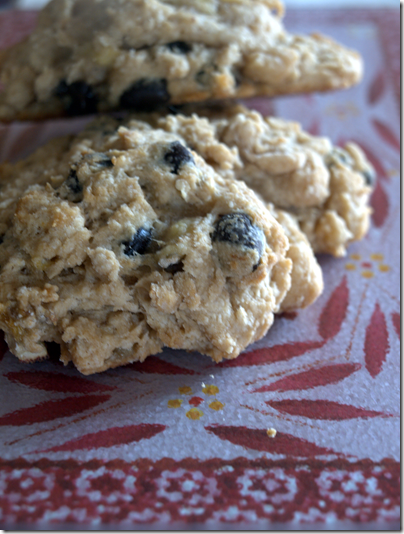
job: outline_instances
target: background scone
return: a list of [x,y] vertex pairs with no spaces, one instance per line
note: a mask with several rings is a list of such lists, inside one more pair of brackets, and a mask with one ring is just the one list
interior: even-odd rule
[[0,79],[5,88],[0,97],[0,120],[33,119],[64,115],[76,115],[121,109],[144,110],[170,104],[229,98],[328,90],[348,87],[361,80],[362,64],[360,55],[321,35],[301,36],[288,33],[282,25],[283,4],[277,0],[52,0],[40,13],[35,31],[20,43],[0,53]]
[[[179,136],[223,176],[244,181],[265,200],[293,215],[308,238],[315,253],[330,253],[336,256],[343,256],[349,243],[362,239],[368,230],[370,215],[369,200],[375,181],[374,170],[361,149],[355,143],[347,143],[343,148],[335,147],[328,138],[313,136],[302,130],[298,123],[272,117],[263,117],[259,112],[240,106],[230,106],[222,108],[185,107],[181,114],[164,116],[142,116],[143,120],[149,121],[152,127],[158,127],[174,133]],[[134,121],[130,127],[137,127]]]
[[291,260],[287,258],[288,240],[281,226],[254,193],[242,182],[223,178],[195,152],[189,150],[175,134],[146,127],[132,131],[125,127],[111,128],[111,119],[100,119],[79,136],[53,141],[17,165],[4,164],[0,168],[0,226],[2,238],[0,248],[0,323],[11,351],[23,361],[33,361],[47,356],[45,342],[54,341],[61,345],[63,362],[72,361],[82,373],[89,374],[134,361],[141,361],[166,346],[202,352],[219,361],[223,358],[235,358],[246,346],[266,333],[290,286]]

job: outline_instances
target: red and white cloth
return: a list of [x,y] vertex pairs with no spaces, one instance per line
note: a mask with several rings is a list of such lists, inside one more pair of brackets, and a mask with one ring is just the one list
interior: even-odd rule
[[[399,528],[400,500],[400,359],[400,267],[399,12],[392,10],[289,10],[285,26],[297,32],[321,31],[362,52],[366,68],[363,83],[347,91],[271,99],[256,99],[247,103],[263,112],[299,121],[311,133],[329,136],[336,145],[352,139],[363,147],[379,176],[372,200],[372,226],[367,238],[351,247],[346,258],[319,257],[325,277],[325,294],[307,310],[279,317],[267,336],[235,360],[215,365],[205,356],[169,350],[146,361],[85,378],[70,367],[63,367],[56,358],[29,366],[19,362],[3,345],[0,349],[0,528],[145,528],[260,529],[274,528],[295,529],[319,523],[328,529],[353,528]],[[22,157],[53,136],[79,130],[88,119],[27,124],[0,126],[0,160]],[[31,12],[5,12],[0,15],[0,48],[16,41],[32,29],[36,14]],[[267,434],[270,428],[277,430],[275,438]]]

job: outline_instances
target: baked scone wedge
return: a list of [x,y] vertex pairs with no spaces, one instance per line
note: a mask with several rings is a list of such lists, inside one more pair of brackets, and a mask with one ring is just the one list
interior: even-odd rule
[[286,257],[292,261],[291,280],[291,286],[281,304],[279,312],[286,312],[305,308],[314,302],[322,293],[324,286],[322,271],[313,252],[313,250],[307,237],[301,230],[297,221],[291,214],[283,210],[276,209],[272,204],[266,204],[267,207],[271,213],[281,225],[289,241],[289,246]]
[[79,135],[54,140],[17,164],[0,165],[0,326],[11,351],[21,360],[28,362],[47,357],[46,341],[61,344],[61,358],[65,363],[72,361],[81,373],[90,374],[131,362],[144,360],[148,355],[158,353],[165,346],[208,354],[216,361],[234,358],[248,345],[265,335],[290,288],[292,261],[287,256],[289,242],[283,229],[255,193],[243,182],[222,177],[194,151],[190,150],[177,135],[138,121],[133,131],[109,118],[100,118]]
[[[243,106],[227,106],[222,108],[186,107],[175,115],[143,114],[139,127],[144,128],[144,121],[148,121],[151,128],[160,128],[178,135],[224,177],[244,181],[266,201],[272,203],[277,208],[285,210],[297,220],[302,231],[306,234],[315,253],[328,253],[342,257],[346,252],[346,247],[352,242],[362,239],[369,227],[370,213],[369,200],[375,181],[375,172],[360,147],[353,143],[348,143],[342,148],[333,146],[329,138],[311,135],[303,130],[298,123],[272,117],[264,117],[257,111],[248,109]],[[130,127],[137,127],[134,121]]]
[[282,23],[283,5],[279,0],[51,0],[39,14],[36,29],[23,41],[2,52],[0,56],[0,81],[5,86],[0,96],[0,120],[31,119],[86,114],[122,109],[141,111],[167,105],[218,99],[332,90],[349,87],[361,80],[362,62],[359,54],[322,35],[295,35],[286,31]]

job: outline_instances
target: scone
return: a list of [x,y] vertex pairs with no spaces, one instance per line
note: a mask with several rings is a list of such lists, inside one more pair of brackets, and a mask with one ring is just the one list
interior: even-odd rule
[[[338,256],[343,256],[349,243],[362,239],[368,230],[370,217],[369,198],[375,182],[374,170],[361,149],[355,143],[347,143],[343,148],[335,147],[328,138],[313,136],[302,130],[298,123],[271,117],[263,117],[259,112],[240,106],[227,106],[222,108],[186,107],[176,115],[143,114],[138,127],[143,128],[144,121],[150,122],[150,128],[158,128],[177,134],[224,177],[244,181],[266,201],[288,212],[296,218],[302,231],[306,234],[315,253],[328,253]],[[130,127],[137,127],[135,120]]]
[[190,150],[176,134],[152,128],[145,123],[133,130],[113,124],[113,119],[99,119],[78,136],[54,140],[20,163],[1,165],[0,214],[0,325],[10,349],[19,359],[28,362],[47,357],[46,341],[61,344],[61,359],[66,363],[70,361],[85,375],[134,361],[141,361],[166,346],[204,353],[219,361],[224,358],[234,358],[249,344],[261,338],[271,325],[291,284],[292,260],[286,257],[289,242],[282,227],[252,190],[243,182],[221,177],[197,152]]
[[36,29],[29,37],[0,54],[0,81],[5,87],[0,96],[0,120],[35,119],[65,115],[76,115],[123,109],[142,111],[172,104],[258,95],[272,95],[338,89],[351,86],[361,79],[363,62],[358,54],[321,35],[302,36],[288,33],[282,25],[283,5],[279,0],[53,0],[40,12]]
[[305,308],[314,302],[321,294],[324,287],[322,271],[313,252],[313,250],[306,236],[301,230],[295,218],[286,211],[277,209],[271,204],[267,204],[267,208],[280,224],[285,232],[289,242],[289,247],[287,251],[287,257],[292,261],[291,282],[291,286],[281,304],[280,312],[292,311],[301,308]]

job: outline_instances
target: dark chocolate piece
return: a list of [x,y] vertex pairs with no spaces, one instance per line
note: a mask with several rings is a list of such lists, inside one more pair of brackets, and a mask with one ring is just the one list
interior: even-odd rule
[[171,167],[171,172],[178,175],[180,167],[184,164],[189,163],[194,163],[194,160],[190,151],[183,145],[178,141],[176,141],[170,144],[168,152],[165,154],[164,159]]
[[140,227],[131,239],[122,243],[124,246],[124,253],[128,256],[132,257],[136,253],[141,255],[145,254],[152,240],[152,229],[147,229]]

